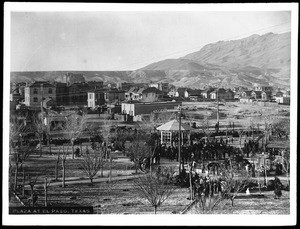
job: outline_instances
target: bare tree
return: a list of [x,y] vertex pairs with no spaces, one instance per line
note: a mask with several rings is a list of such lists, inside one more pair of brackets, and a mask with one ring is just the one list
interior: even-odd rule
[[227,198],[231,200],[232,207],[234,204],[234,200],[240,191],[241,192],[249,183],[249,174],[235,162],[231,160],[229,160],[229,166],[226,168],[222,168],[223,171],[221,172],[222,176],[221,178],[224,182],[222,183],[223,191],[223,195]]
[[87,118],[85,114],[81,115],[83,116],[75,114],[72,114],[67,117],[66,118],[65,127],[65,131],[66,135],[70,141],[72,148],[72,159],[74,159],[74,145],[75,141],[82,133],[86,127]]
[[46,128],[46,127],[43,122],[44,121],[39,118],[40,117],[35,117],[33,120],[32,124],[35,131],[35,136],[38,138],[39,142],[40,157],[42,156],[43,148],[43,138],[44,132]]
[[62,186],[64,189],[65,185],[65,179],[66,163],[66,159],[68,155],[68,148],[70,147],[67,147],[66,151],[63,145],[62,150],[62,156],[61,154],[60,158],[62,162]]
[[290,183],[289,179],[290,163],[290,150],[286,149],[284,149],[281,154],[283,163],[282,162],[283,168],[283,172],[287,173],[286,174],[287,180],[287,188],[289,188],[289,183]]
[[30,204],[31,202],[32,206],[33,208],[34,206],[34,205],[37,200],[37,195],[34,195],[34,187],[37,181],[38,175],[36,175],[33,179],[32,177],[28,175],[28,183],[30,187],[31,191],[31,195],[29,199],[28,200]]
[[60,159],[60,154],[61,148],[59,148],[59,150],[57,154],[57,158],[55,164],[55,181],[58,181],[58,171]]
[[46,176],[44,185],[45,199],[45,207],[47,207],[48,203],[47,199],[48,195],[48,194],[47,190],[50,185],[51,180],[50,178],[48,182],[47,178]]
[[155,173],[149,174],[149,173],[143,176],[141,176],[136,180],[134,181],[137,188],[138,192],[141,197],[146,199],[149,204],[154,207],[154,214],[158,213],[157,212],[157,208],[163,204],[170,196],[174,191],[175,190],[175,186],[173,184],[173,178],[174,172],[170,169],[165,168],[167,169],[161,170],[159,170]]
[[15,166],[15,171],[14,186],[14,190],[17,190],[18,186],[18,178],[19,170],[23,168],[22,167],[25,162],[33,151],[34,151],[35,147],[31,145],[27,146],[24,146],[17,148],[13,150],[13,155],[11,156],[11,160],[12,160]]
[[80,162],[80,169],[82,169],[86,175],[87,175],[91,182],[91,185],[93,185],[93,179],[94,177],[100,169],[101,167],[101,162],[100,155],[96,152],[94,151],[90,152],[87,148],[84,154],[83,153],[83,158]]

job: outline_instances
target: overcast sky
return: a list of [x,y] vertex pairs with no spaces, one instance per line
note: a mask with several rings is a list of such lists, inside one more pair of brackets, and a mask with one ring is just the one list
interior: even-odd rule
[[291,14],[287,11],[254,11],[250,12],[210,11],[169,11],[164,11],[137,11],[59,12],[11,12],[11,35],[10,39],[11,45],[11,71],[44,71],[67,70],[103,71],[108,70],[134,70],[164,59],[177,58],[201,49],[204,45],[222,40],[235,40],[255,34],[263,34],[268,32],[281,33],[291,31]]

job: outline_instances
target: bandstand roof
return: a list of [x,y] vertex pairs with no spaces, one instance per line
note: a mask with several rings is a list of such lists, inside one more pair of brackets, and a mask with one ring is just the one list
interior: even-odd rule
[[[179,122],[175,119],[173,120],[172,120],[156,128],[157,130],[164,131],[179,131]],[[181,130],[184,131],[192,130],[193,128],[188,125],[184,123],[181,123]]]

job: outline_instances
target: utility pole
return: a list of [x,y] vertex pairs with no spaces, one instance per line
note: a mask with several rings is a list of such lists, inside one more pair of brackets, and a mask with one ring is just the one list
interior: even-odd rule
[[219,95],[218,94],[219,88],[217,88],[217,94],[216,92],[217,98],[217,124],[219,124]]
[[181,105],[179,105],[179,141],[178,152],[179,168],[179,175],[181,172]]
[[44,122],[43,109],[43,99],[44,95],[43,90],[43,82],[41,85],[41,96],[42,94],[41,99],[41,115],[42,129],[42,143],[44,139],[43,138],[44,135],[43,130],[44,129],[43,126]]

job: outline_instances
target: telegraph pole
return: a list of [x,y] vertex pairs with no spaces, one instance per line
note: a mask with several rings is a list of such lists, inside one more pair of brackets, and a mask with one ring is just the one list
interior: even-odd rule
[[179,168],[179,175],[181,172],[181,105],[179,105],[179,141],[178,152]]
[[42,94],[41,99],[41,115],[42,127],[41,125],[42,129],[42,140],[44,140],[43,137],[44,136],[43,129],[44,129],[43,126],[44,122],[43,124],[44,120],[43,111],[43,99],[44,95],[43,90],[43,84],[41,84],[41,96]]

